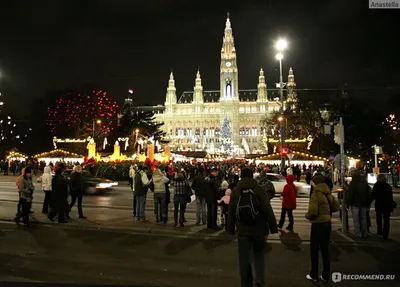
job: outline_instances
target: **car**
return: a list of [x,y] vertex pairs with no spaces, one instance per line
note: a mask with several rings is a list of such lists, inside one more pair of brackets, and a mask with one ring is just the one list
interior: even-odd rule
[[[90,172],[86,171],[82,171],[82,173],[84,177],[84,183],[85,187],[84,194],[91,195],[99,194],[103,194],[111,191],[114,187],[118,185],[118,182],[114,182],[114,181],[98,177],[94,177]],[[64,172],[64,176],[69,180],[72,172],[72,170],[65,170]]]
[[[286,178],[283,176],[279,174],[273,173],[267,173],[267,177],[273,184],[274,185],[276,194],[279,195],[282,193],[283,189],[286,184]],[[297,197],[309,197],[310,193],[311,186],[305,183],[301,182],[294,182],[294,183],[297,188]]]

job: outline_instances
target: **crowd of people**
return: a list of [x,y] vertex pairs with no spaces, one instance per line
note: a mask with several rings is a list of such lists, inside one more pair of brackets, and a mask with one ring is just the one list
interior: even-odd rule
[[[65,167],[61,162],[56,167],[50,166],[45,166],[43,174],[38,180],[41,184],[42,189],[45,194],[42,210],[43,214],[47,215],[48,219],[52,221],[58,216],[58,223],[66,223],[70,217],[69,215],[77,200],[78,202],[78,214],[80,219],[86,219],[82,210],[82,201],[84,190],[84,178],[82,174],[82,167],[78,165],[74,167],[74,172],[67,179],[63,174]],[[16,183],[19,196],[19,200],[17,206],[17,213],[14,219],[15,222],[20,223],[21,219],[24,225],[29,227],[31,223],[29,215],[35,211],[31,210],[34,191],[35,187],[32,180],[32,168],[29,166],[25,168],[22,168],[21,175],[16,179]]]
[[[275,167],[264,165],[257,165],[241,161],[207,163],[181,163],[177,165],[168,165],[163,169],[144,166],[139,167],[132,163],[129,171],[130,185],[133,192],[133,214],[136,221],[144,222],[148,220],[146,216],[146,203],[149,191],[154,195],[154,214],[157,223],[167,224],[169,220],[168,215],[168,207],[172,200],[174,209],[173,214],[173,223],[176,228],[184,227],[186,221],[185,212],[194,195],[196,204],[196,225],[203,225],[210,229],[217,230],[224,228],[227,233],[238,236],[240,271],[242,286],[253,286],[253,280],[259,286],[264,286],[264,248],[266,235],[279,232],[286,233],[294,230],[294,219],[293,212],[296,208],[297,186],[293,183],[300,179],[296,171],[301,167],[289,166],[283,172],[287,183],[281,192],[282,208],[278,222],[269,201],[276,196],[275,187],[266,175]],[[332,214],[340,210],[340,204],[332,193],[334,182],[330,169],[319,166],[302,168],[301,173],[311,185],[309,207],[305,217],[311,222],[310,243],[311,270],[306,276],[307,280],[328,282],[330,277],[330,264],[329,247],[332,228]],[[380,175],[372,190],[360,171],[356,170],[352,172],[352,181],[345,187],[347,195],[343,199],[352,213],[355,235],[361,238],[369,237],[369,208],[374,200],[377,224],[377,233],[385,239],[389,237],[390,223],[390,215],[396,205],[393,199],[392,188],[386,181],[386,175]],[[82,198],[84,186],[81,166],[77,165],[69,178],[64,177],[63,173],[65,166],[59,163],[56,167],[46,166],[40,180],[42,189],[45,194],[42,211],[51,220],[58,216],[58,223],[66,223],[73,205],[78,201],[78,216],[84,219],[82,208]],[[20,198],[15,222],[22,220],[26,227],[30,225],[29,217],[34,189],[31,167],[26,167],[17,181]],[[318,260],[320,252],[322,256],[323,269],[319,277]],[[251,251],[255,267],[255,279],[250,264]],[[289,220],[288,226],[284,228],[286,216]]]

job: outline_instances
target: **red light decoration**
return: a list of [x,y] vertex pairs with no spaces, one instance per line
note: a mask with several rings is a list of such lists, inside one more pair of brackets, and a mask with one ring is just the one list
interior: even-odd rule
[[116,118],[118,106],[115,101],[113,101],[106,96],[107,93],[100,90],[94,90],[88,93],[68,94],[61,95],[60,98],[55,101],[55,106],[47,108],[48,116],[47,125],[53,133],[57,133],[57,128],[61,129],[67,127],[68,130],[75,130],[83,125],[86,128],[90,129],[93,124],[93,120],[100,120],[104,125],[96,127],[98,128],[102,134],[106,134]]

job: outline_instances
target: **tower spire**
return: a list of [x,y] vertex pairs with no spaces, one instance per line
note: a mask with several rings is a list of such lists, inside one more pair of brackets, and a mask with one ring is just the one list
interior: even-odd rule
[[204,98],[203,93],[203,89],[202,82],[199,69],[198,70],[196,74],[195,85],[194,89],[193,102],[196,104],[202,104],[204,100],[202,99]]
[[166,98],[166,105],[171,104],[176,104],[177,101],[176,92],[175,82],[173,72],[171,71],[168,84]]
[[260,102],[266,102],[268,101],[267,90],[267,86],[265,80],[264,72],[262,68],[261,67],[259,74],[259,79],[257,87],[257,101]]
[[230,23],[229,13],[227,13],[226,25],[225,26],[223,42],[223,46],[221,52],[223,56],[223,57],[227,58],[232,57],[233,54],[235,54],[234,39],[232,32],[231,21]]
[[294,78],[294,73],[292,67],[290,67],[289,71],[287,87],[288,91],[288,100],[295,101],[297,97],[296,84]]

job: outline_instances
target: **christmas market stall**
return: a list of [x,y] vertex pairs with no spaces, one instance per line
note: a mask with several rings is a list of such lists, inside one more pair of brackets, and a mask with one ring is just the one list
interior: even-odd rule
[[29,157],[28,156],[20,152],[15,151],[11,151],[7,157],[7,160],[16,161],[27,161],[25,160]]
[[34,158],[38,160],[39,162],[41,161],[45,161],[48,165],[51,161],[52,163],[59,162],[71,162],[75,163],[77,162],[81,163],[84,162],[84,156],[76,153],[74,153],[60,149],[56,149],[51,151],[35,155]]
[[[324,165],[328,163],[328,159],[318,156],[313,155],[308,153],[293,151],[291,151],[291,152],[287,154],[286,159],[287,163],[289,160],[290,164],[298,165],[297,164],[301,165],[306,164],[307,166],[311,164],[314,165]],[[281,154],[279,153],[272,153],[274,154],[267,155],[256,159],[256,164],[264,163],[265,164],[280,165],[281,163]]]

